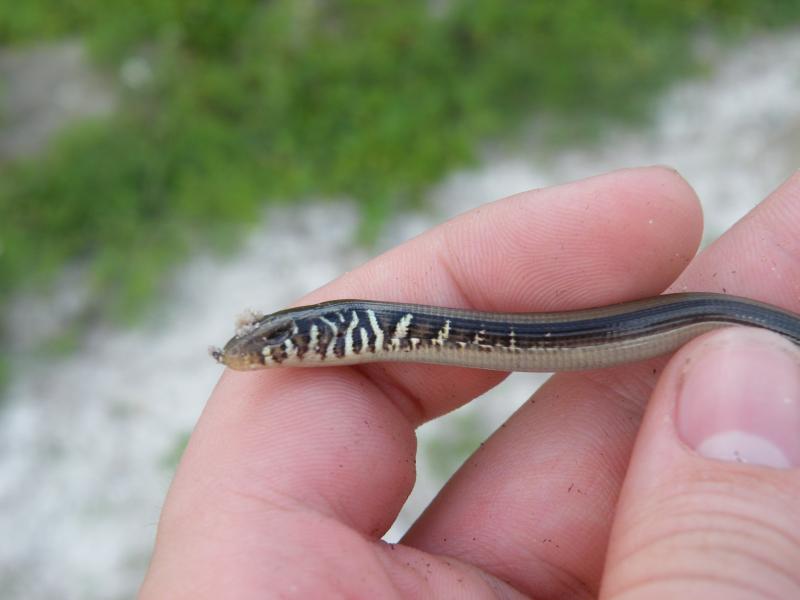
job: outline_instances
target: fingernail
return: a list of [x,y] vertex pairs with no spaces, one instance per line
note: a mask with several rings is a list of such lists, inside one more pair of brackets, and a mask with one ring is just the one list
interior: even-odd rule
[[800,465],[800,351],[793,343],[778,335],[764,330],[736,327],[717,331],[703,338],[690,352],[686,358],[677,404],[677,426],[680,437],[699,454],[709,458],[781,468],[787,468]]

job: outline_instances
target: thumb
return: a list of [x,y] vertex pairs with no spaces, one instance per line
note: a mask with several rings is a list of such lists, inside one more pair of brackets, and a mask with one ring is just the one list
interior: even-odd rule
[[800,598],[800,349],[777,334],[755,329],[732,328],[711,332],[689,343],[669,363],[654,392],[635,447],[618,506],[606,562],[601,598],[647,599],[676,598],[732,599],[749,598]]

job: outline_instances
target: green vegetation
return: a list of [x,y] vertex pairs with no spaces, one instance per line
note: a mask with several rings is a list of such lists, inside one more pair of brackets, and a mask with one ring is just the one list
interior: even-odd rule
[[[96,289],[95,313],[102,317],[130,317],[153,296],[166,269],[200,245],[229,248],[237,232],[256,219],[263,204],[312,197],[352,197],[362,204],[366,231],[373,231],[395,208],[418,200],[422,192],[450,169],[471,163],[481,142],[506,138],[523,120],[546,114],[555,131],[585,132],[602,118],[639,119],[647,115],[648,102],[671,80],[698,67],[690,48],[697,33],[730,37],[798,21],[800,3],[777,0],[701,0],[686,2],[659,0],[528,2],[463,0],[384,2],[363,1],[139,0],[126,2],[30,0],[0,4],[0,44],[9,45],[80,35],[120,95],[114,117],[72,127],[40,158],[3,166],[0,175],[0,302],[16,288],[44,283],[68,261],[80,261],[93,270]],[[137,85],[120,76],[132,63],[145,67]]]
[[177,435],[175,440],[172,446],[169,450],[162,458],[160,462],[162,467],[169,472],[173,472],[177,467],[189,442],[191,432],[189,431]]
[[421,449],[429,462],[432,475],[436,477],[443,483],[449,480],[467,458],[477,450],[492,433],[485,420],[475,412],[454,414],[450,417],[451,421],[447,430],[427,440]]

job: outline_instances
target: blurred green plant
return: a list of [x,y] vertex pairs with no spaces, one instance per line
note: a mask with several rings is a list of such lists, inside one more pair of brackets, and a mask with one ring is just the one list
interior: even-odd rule
[[172,472],[176,469],[181,459],[190,439],[191,431],[176,434],[172,445],[168,451],[163,456],[160,461],[161,466],[167,471]]
[[443,483],[449,480],[468,457],[481,447],[486,439],[491,435],[492,431],[484,419],[475,412],[469,413],[459,413],[452,415],[448,428],[435,436],[431,436],[424,444],[421,450],[428,459],[432,476],[437,478]]
[[[3,389],[10,378],[9,373],[9,360],[6,352],[0,352],[0,390]],[[3,398],[4,397],[0,396],[0,405],[2,402]]]
[[364,232],[375,232],[396,207],[419,200],[421,192],[452,168],[472,163],[481,142],[508,138],[523,120],[546,114],[556,125],[552,130],[585,133],[602,118],[642,119],[653,96],[669,81],[698,67],[691,46],[699,33],[728,37],[798,22],[800,3],[771,0],[698,0],[687,2],[655,0],[531,2],[460,0],[439,3],[419,0],[391,3],[362,0],[296,1],[133,0],[109,3],[98,0],[31,0],[0,4],[0,45],[81,36],[110,80],[117,82],[119,101],[114,117],[71,127],[40,157],[2,166],[0,173],[0,302],[20,286],[46,283],[67,261],[80,261],[94,270],[100,316],[131,317],[153,297],[165,270],[202,243],[229,248],[244,225],[255,221],[263,204],[306,197],[353,197],[363,206]]

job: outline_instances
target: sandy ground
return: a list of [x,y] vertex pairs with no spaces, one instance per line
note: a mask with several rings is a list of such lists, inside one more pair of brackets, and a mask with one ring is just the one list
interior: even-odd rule
[[107,85],[88,67],[84,50],[75,40],[31,48],[11,49],[0,49],[0,83],[2,87],[2,117],[0,135],[0,160],[16,157],[32,155],[41,150],[54,133],[67,121],[109,113],[114,107],[114,98]]
[[[236,256],[226,260],[200,255],[175,275],[169,299],[136,331],[94,329],[82,351],[68,358],[22,370],[12,382],[0,418],[0,557],[0,593],[3,597],[104,599],[130,597],[139,584],[151,549],[160,507],[171,476],[173,459],[197,418],[221,370],[205,356],[206,345],[224,341],[232,330],[232,318],[247,306],[269,312],[368,259],[367,253],[351,245],[359,217],[352,203],[312,202],[271,211]],[[754,41],[723,57],[707,79],[677,86],[664,97],[652,128],[644,132],[612,132],[598,149],[570,149],[543,161],[523,156],[492,156],[477,170],[453,174],[430,193],[430,212],[402,215],[379,245],[390,247],[452,215],[504,195],[600,173],[618,167],[662,163],[676,167],[696,189],[706,208],[708,238],[718,235],[797,168],[800,83],[800,40],[797,35]],[[463,456],[462,448],[487,435],[530,395],[544,377],[519,374],[471,405],[421,428],[418,485],[386,539],[396,540],[435,494],[446,475]],[[55,328],[59,318],[81,304],[81,286],[70,281],[53,300],[25,298],[11,311],[15,338],[25,346]],[[433,447],[443,458],[431,459]]]

